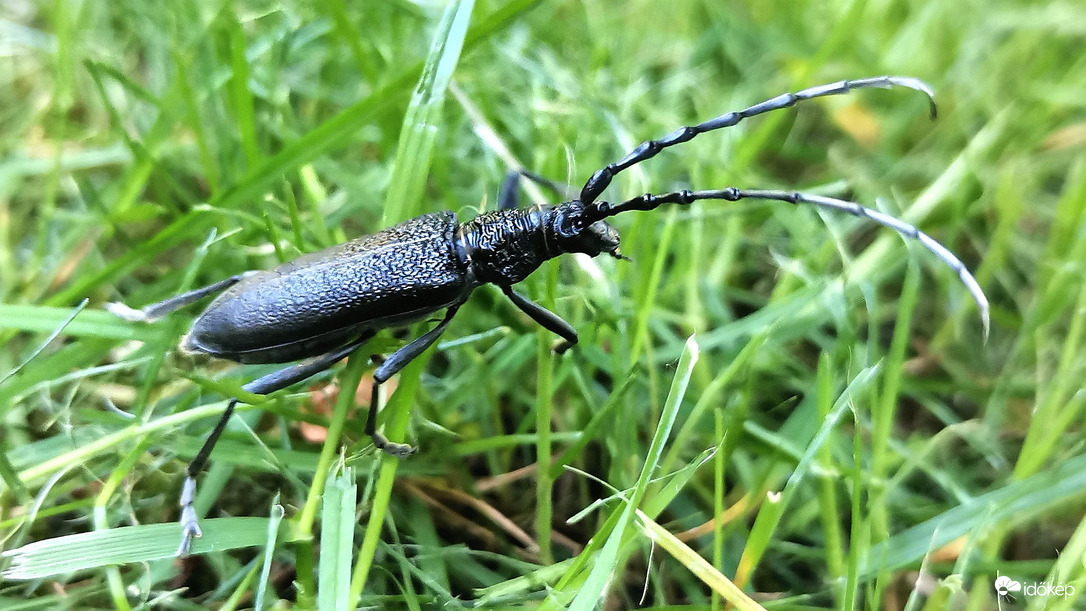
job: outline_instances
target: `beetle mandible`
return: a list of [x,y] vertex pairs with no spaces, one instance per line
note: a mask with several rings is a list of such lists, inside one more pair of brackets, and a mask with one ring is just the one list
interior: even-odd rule
[[[652,210],[664,204],[688,205],[700,200],[771,200],[822,207],[864,217],[920,242],[956,273],[978,305],[986,338],[989,325],[989,303],[974,277],[953,253],[915,226],[850,201],[789,191],[726,189],[646,194],[616,204],[597,200],[616,175],[702,133],[733,126],[747,118],[792,106],[803,100],[845,94],[856,89],[904,87],[928,96],[932,118],[937,113],[933,93],[925,83],[912,77],[886,76],[836,82],[782,95],[645,142],[619,160],[594,172],[575,198],[556,205],[516,208],[517,183],[522,175],[560,192],[557,184],[525,171],[512,173],[503,185],[499,209],[460,224],[454,212],[430,213],[264,271],[249,271],[137,310],[117,303],[108,305],[111,311],[130,320],[150,321],[214,293],[221,293],[194,322],[179,346],[183,352],[200,352],[242,363],[296,363],[245,384],[242,389],[255,394],[270,394],[325,370],[360,347],[381,329],[405,326],[445,309],[445,315],[434,328],[403,346],[377,366],[365,430],[377,448],[400,458],[415,452],[410,445],[388,441],[376,428],[380,384],[384,383],[435,342],[474,289],[488,282],[496,285],[530,318],[562,338],[555,350],[560,354],[578,342],[577,331],[561,318],[512,289],[546,261],[566,253],[605,254],[619,258],[619,234],[605,219],[630,210]],[[180,501],[183,535],[177,554],[187,554],[192,538],[201,535],[193,505],[197,480],[239,400],[232,398],[206,441],[188,467]]]

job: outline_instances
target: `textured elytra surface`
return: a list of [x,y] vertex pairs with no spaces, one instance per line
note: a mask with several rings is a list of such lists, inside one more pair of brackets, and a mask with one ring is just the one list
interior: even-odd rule
[[381,231],[315,253],[307,254],[273,269],[252,274],[219,296],[194,323],[184,348],[249,362],[289,362],[345,344],[367,328],[374,329],[412,322],[465,299],[475,285],[468,283],[466,269],[453,247],[457,218],[451,211],[421,216]]

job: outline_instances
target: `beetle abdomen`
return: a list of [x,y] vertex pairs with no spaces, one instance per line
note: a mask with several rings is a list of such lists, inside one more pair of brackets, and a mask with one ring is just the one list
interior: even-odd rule
[[424,318],[437,311],[464,301],[477,284],[455,247],[456,216],[452,211],[421,216],[368,236],[312,254],[308,254],[273,269],[252,274],[219,296],[194,323],[181,348],[205,353],[242,362],[286,362],[321,354],[352,340],[366,330],[406,324]]

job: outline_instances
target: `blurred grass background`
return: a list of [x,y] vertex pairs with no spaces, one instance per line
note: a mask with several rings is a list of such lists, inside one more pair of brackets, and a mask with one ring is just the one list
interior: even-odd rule
[[[1086,212],[1086,7],[1076,2],[857,0],[850,2],[478,2],[442,23],[444,6],[395,0],[365,3],[12,1],[0,10],[0,457],[0,530],[5,551],[56,539],[59,567],[15,574],[10,556],[0,596],[4,608],[202,608],[387,606],[590,606],[603,591],[607,608],[720,607],[724,575],[766,607],[993,608],[995,576],[1084,588],[1083,328]],[[922,248],[860,220],[775,204],[714,204],[616,218],[630,262],[561,259],[544,267],[521,287],[576,326],[582,343],[566,357],[550,356],[551,341],[490,286],[476,292],[431,356],[404,372],[384,421],[422,449],[402,464],[375,455],[361,432],[368,394],[366,355],[399,345],[386,333],[345,368],[240,413],[201,483],[200,506],[211,518],[199,552],[234,534],[243,542],[174,563],[177,526],[126,531],[116,527],[172,523],[184,470],[232,390],[268,369],[186,357],[174,349],[199,307],[147,326],[121,322],[100,309],[109,300],[140,306],[244,270],[263,268],[423,212],[452,209],[464,219],[491,207],[509,161],[574,186],[645,139],[807,85],[889,73],[921,77],[936,89],[941,116],[929,122],[924,97],[907,91],[871,91],[810,103],[696,139],[625,173],[608,192],[610,199],[683,188],[755,187],[797,189],[853,199],[915,223],[963,257],[993,302],[991,338],[983,344],[976,308],[957,279]],[[409,103],[427,55],[455,62],[450,95],[432,82]],[[1078,598],[1016,593],[1016,605],[1070,609]],[[642,514],[629,522],[612,489],[632,491]],[[678,416],[661,456],[642,469],[672,413]],[[685,340],[695,332],[699,358],[680,360]],[[466,36],[460,60],[447,46]],[[91,543],[61,537],[93,531]],[[286,526],[267,528],[281,507]],[[125,531],[145,536],[128,549]]]

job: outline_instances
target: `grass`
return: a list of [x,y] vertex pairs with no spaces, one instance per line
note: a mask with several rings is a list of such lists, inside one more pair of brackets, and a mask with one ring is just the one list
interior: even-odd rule
[[[868,1],[830,2],[544,3],[458,2],[459,10],[408,3],[16,3],[0,19],[0,339],[0,522],[3,608],[166,608],[518,606],[632,607],[753,608],[993,608],[995,577],[1073,587],[1075,595],[1014,594],[1028,608],[1073,608],[1086,585],[1083,310],[1086,306],[1086,58],[1081,53],[1086,13],[1077,3]],[[376,454],[361,432],[369,396],[369,353],[392,352],[402,341],[385,332],[345,366],[238,412],[202,478],[197,503],[205,533],[189,559],[175,562],[177,502],[186,463],[240,384],[272,369],[183,356],[175,350],[198,306],[148,326],[121,321],[101,309],[110,300],[140,306],[243,270],[265,268],[427,211],[455,210],[463,220],[492,207],[504,173],[513,164],[576,185],[647,138],[807,85],[886,73],[917,76],[935,87],[941,115],[929,122],[924,97],[904,90],[870,91],[805,104],[696,139],[622,174],[607,192],[612,201],[649,191],[729,186],[796,189],[854,200],[914,223],[962,257],[992,301],[992,336],[984,343],[977,311],[961,283],[923,248],[862,220],[779,204],[715,203],[615,217],[630,262],[565,257],[548,263],[518,288],[572,322],[582,341],[569,355],[551,355],[552,333],[539,331],[492,286],[475,291],[436,348],[401,373],[381,419],[387,435],[419,444],[420,452],[402,463]]]

